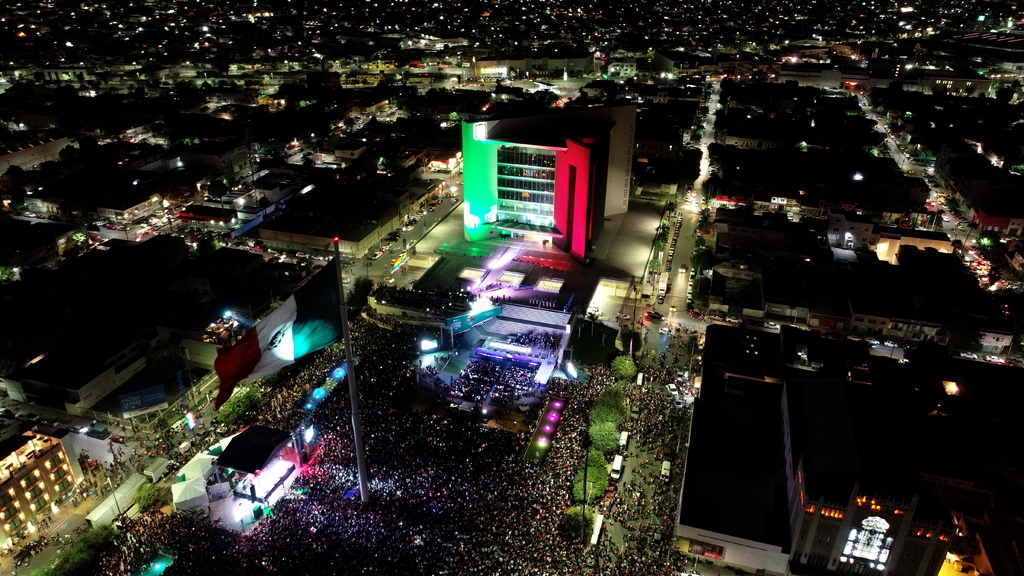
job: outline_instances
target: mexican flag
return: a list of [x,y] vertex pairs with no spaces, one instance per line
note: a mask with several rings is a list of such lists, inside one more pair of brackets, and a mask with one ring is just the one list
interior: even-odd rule
[[336,265],[332,262],[305,281],[291,297],[247,332],[232,347],[219,349],[214,367],[220,380],[219,392],[214,407],[219,409],[232,394],[239,381],[248,378],[258,378],[275,372],[307,354],[317,351],[342,339],[338,277]]

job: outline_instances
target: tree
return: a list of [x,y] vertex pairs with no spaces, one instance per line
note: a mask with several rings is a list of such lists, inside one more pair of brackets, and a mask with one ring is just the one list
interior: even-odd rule
[[710,231],[712,222],[710,209],[705,208],[701,210],[699,216],[698,221],[696,225],[696,230],[702,233],[706,233]]
[[36,576],[88,576],[98,572],[100,558],[109,552],[115,535],[114,529],[108,525],[96,527],[90,527],[78,535],[71,545],[60,551],[49,565],[36,572]]
[[581,469],[576,477],[573,489],[573,496],[576,501],[583,502],[585,498],[588,503],[593,502],[601,496],[607,490],[608,484],[608,465],[607,462],[602,466],[598,467],[596,466],[588,467],[587,472],[587,490],[584,494],[583,470]]
[[716,258],[712,251],[708,250],[698,250],[691,257],[692,274],[699,275],[714,266],[716,262]]
[[611,364],[611,370],[613,377],[617,380],[622,380],[631,381],[635,378],[637,371],[635,363],[631,357],[627,355],[623,355],[614,359]]
[[350,314],[357,312],[363,308],[368,303],[368,297],[373,288],[373,281],[367,276],[359,276],[354,280],[352,289],[347,292],[346,304],[351,309]]
[[15,272],[13,267],[7,266],[0,266],[0,282],[5,282],[14,280],[16,276]]
[[619,434],[618,425],[612,422],[600,422],[592,425],[589,430],[589,435],[594,448],[605,453],[610,453],[614,451],[617,446]]
[[149,483],[141,486],[132,497],[132,501],[137,505],[140,511],[144,512],[161,502],[168,502],[170,494],[168,488],[153,483]]
[[196,253],[201,256],[205,256],[211,254],[220,247],[219,242],[215,237],[204,237],[199,240],[196,245]]
[[251,386],[235,392],[221,407],[218,412],[218,417],[220,421],[229,426],[233,426],[254,413],[261,403],[262,396],[255,387]]
[[586,314],[586,319],[590,322],[591,328],[591,336],[593,338],[594,326],[599,318],[599,313],[596,311],[588,311]]
[[606,469],[609,463],[602,452],[595,450],[589,450],[588,452],[586,465],[591,468],[599,468]]
[[599,397],[597,402],[594,408],[602,407],[606,407],[624,416],[626,412],[626,398],[624,390],[620,385],[614,385],[605,389]]
[[686,353],[689,357],[695,355],[698,350],[698,340],[697,336],[690,336],[686,343],[685,347]]
[[214,179],[207,184],[206,191],[208,196],[213,199],[218,200],[222,198],[229,190],[227,182],[222,179]]
[[78,156],[80,151],[76,146],[68,145],[59,151],[58,156],[61,161],[66,161]]
[[953,352],[962,352],[977,353],[982,351],[981,334],[977,329],[972,326],[959,322],[954,322],[944,326],[947,338],[947,348]]
[[608,422],[613,423],[616,427],[623,421],[623,415],[613,407],[608,405],[596,405],[590,412],[590,422],[593,424]]
[[592,532],[594,520],[594,512],[591,507],[587,507],[585,512],[581,506],[570,507],[566,510],[563,522],[569,534],[581,538],[585,541],[589,541]]

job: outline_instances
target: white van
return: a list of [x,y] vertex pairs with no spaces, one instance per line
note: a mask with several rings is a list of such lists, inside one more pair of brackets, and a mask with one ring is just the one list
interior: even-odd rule
[[611,478],[616,481],[620,479],[622,475],[623,465],[623,457],[620,455],[616,455],[613,462],[611,473]]
[[629,432],[625,431],[620,433],[618,446],[620,450],[625,450],[628,444]]
[[661,474],[662,478],[669,478],[671,470],[671,465],[670,461],[665,460],[667,461],[663,461],[661,468]]

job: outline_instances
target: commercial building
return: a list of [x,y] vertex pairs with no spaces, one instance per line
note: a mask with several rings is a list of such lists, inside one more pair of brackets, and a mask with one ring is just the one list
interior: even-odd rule
[[465,200],[464,222],[466,238],[472,241],[503,237],[549,242],[582,262],[590,257],[607,217],[626,212],[628,207],[636,110],[634,105],[580,109],[544,115],[510,118],[463,124],[463,149]]
[[917,474],[914,455],[921,452],[924,441],[905,435],[893,416],[878,408],[892,401],[887,391],[834,377],[826,359],[834,353],[818,335],[785,326],[779,334],[721,326],[709,326],[705,343],[701,394],[693,410],[674,544],[681,553],[757,574],[843,574],[923,576],[939,573],[954,530],[950,511]]

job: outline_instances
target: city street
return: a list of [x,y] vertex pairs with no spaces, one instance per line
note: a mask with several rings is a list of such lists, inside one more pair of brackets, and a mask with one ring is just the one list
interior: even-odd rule
[[[719,104],[720,82],[712,82],[712,93],[708,100],[709,115],[703,125],[703,134],[700,144],[702,155],[699,174],[690,189],[683,189],[675,198],[676,207],[675,218],[670,218],[670,247],[676,231],[678,235],[674,249],[672,268],[667,279],[673,288],[666,294],[665,303],[651,307],[666,316],[661,323],[653,322],[649,324],[648,348],[661,352],[665,350],[672,338],[658,331],[664,327],[673,331],[677,328],[703,331],[705,323],[690,316],[687,310],[687,288],[691,279],[691,258],[695,245],[695,230],[703,204],[702,189],[711,174],[711,167],[708,146],[715,141],[715,113]],[[681,226],[676,227],[675,220],[681,220]]]

